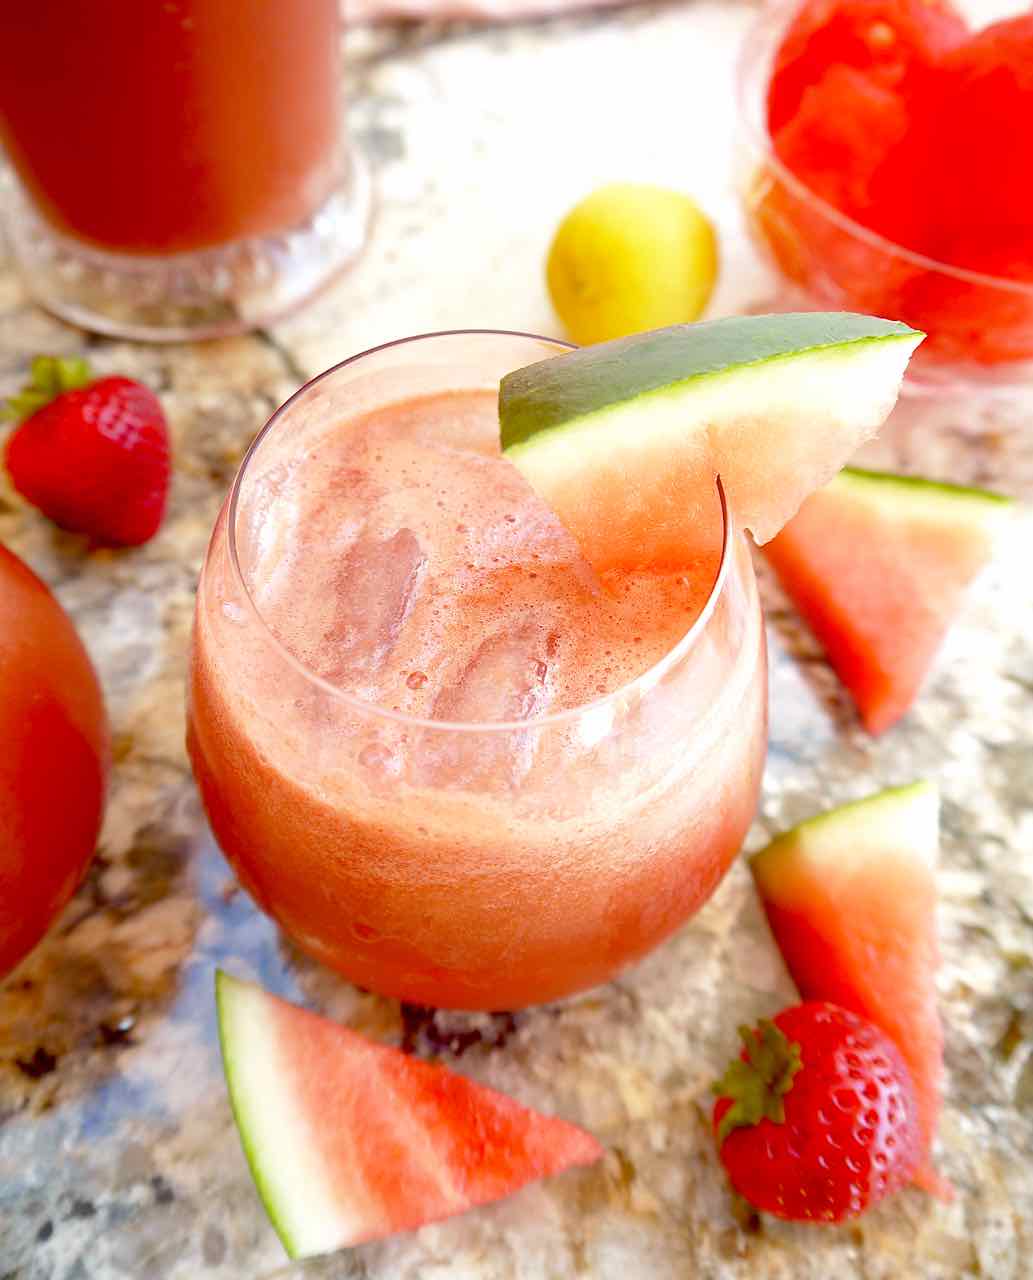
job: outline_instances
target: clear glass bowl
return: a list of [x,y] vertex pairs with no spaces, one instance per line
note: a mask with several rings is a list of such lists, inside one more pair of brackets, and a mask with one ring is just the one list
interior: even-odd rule
[[774,153],[766,121],[766,97],[775,55],[799,4],[778,0],[765,9],[745,40],[738,70],[737,180],[750,234],[778,275],[785,309],[847,309],[905,321],[929,335],[913,359],[907,384],[910,390],[1007,392],[1033,382],[1033,284],[971,271],[929,258],[893,242],[854,221],[811,191]]

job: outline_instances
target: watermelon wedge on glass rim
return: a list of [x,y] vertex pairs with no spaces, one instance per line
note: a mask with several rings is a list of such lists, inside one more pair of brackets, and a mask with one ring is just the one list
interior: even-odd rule
[[501,380],[499,404],[502,449],[573,534],[596,571],[679,567],[708,527],[705,511],[718,475],[735,519],[761,544],[774,537],[810,493],[830,480],[861,444],[874,435],[894,405],[908,360],[924,335],[901,323],[849,313],[791,313],[732,318],[666,328],[571,351],[511,373]]

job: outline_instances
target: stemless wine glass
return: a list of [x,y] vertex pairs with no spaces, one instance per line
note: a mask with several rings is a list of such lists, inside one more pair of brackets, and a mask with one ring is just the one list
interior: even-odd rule
[[34,298],[61,317],[103,333],[157,341],[228,334],[265,323],[298,305],[353,260],[365,240],[370,202],[367,172],[344,138],[341,97],[341,33],[337,0],[92,0],[87,4],[36,0],[4,5],[0,14],[0,138],[10,163],[3,194],[5,221],[15,262]]
[[[261,605],[270,578],[309,611],[321,605],[306,578],[306,557],[328,553],[318,546],[289,558],[283,526],[269,518],[270,505],[291,518],[313,469],[325,463],[329,427],[346,434],[371,414],[414,413],[438,392],[496,392],[501,375],[564,349],[543,337],[473,330],[406,339],[357,356],[314,379],[276,412],[250,448],[215,526],[198,592],[189,694],[189,744],[193,765],[214,833],[245,887],[303,949],[364,987],[422,1004],[473,1009],[519,1008],[599,983],[655,946],[701,906],[727,871],[755,811],[766,744],[766,652],[751,555],[716,486],[710,513],[717,534],[696,620],[656,664],[624,686],[571,708],[497,722],[429,720],[365,700],[321,675],[302,659],[306,636],[288,645]],[[361,569],[367,589],[399,577],[371,563]],[[378,484],[378,477],[342,471],[341,485]],[[354,630],[366,626],[361,608],[348,614]],[[401,533],[383,545],[399,552]]]

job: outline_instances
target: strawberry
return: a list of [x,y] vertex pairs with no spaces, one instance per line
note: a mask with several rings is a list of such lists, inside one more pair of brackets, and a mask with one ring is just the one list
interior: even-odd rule
[[159,529],[165,509],[170,471],[168,431],[161,405],[151,389],[127,378],[114,376],[94,380],[86,360],[40,356],[33,360],[30,384],[8,402],[3,415],[20,420],[6,446],[6,464],[12,483],[23,496],[62,528],[87,535],[96,546],[130,546],[145,543]]
[[922,1153],[916,1099],[908,1071],[897,1047],[876,1025],[838,1006],[821,1002],[805,1002],[782,1011],[773,1021],[762,1020],[756,1028],[740,1028],[744,1049],[713,1089],[718,1096],[713,1115],[720,1156],[734,1188],[756,1208],[789,1220],[835,1222],[857,1215],[911,1180]]

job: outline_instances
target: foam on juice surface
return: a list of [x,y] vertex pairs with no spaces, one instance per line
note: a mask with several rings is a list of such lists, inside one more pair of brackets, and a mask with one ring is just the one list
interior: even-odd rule
[[255,603],[275,635],[311,670],[351,694],[410,715],[449,721],[515,721],[583,704],[626,684],[659,661],[684,635],[705,602],[717,571],[716,555],[685,572],[598,581],[561,523],[499,452],[496,405],[491,392],[470,391],[429,396],[389,406],[330,428],[294,463],[260,477],[246,505],[241,542],[243,570]]

